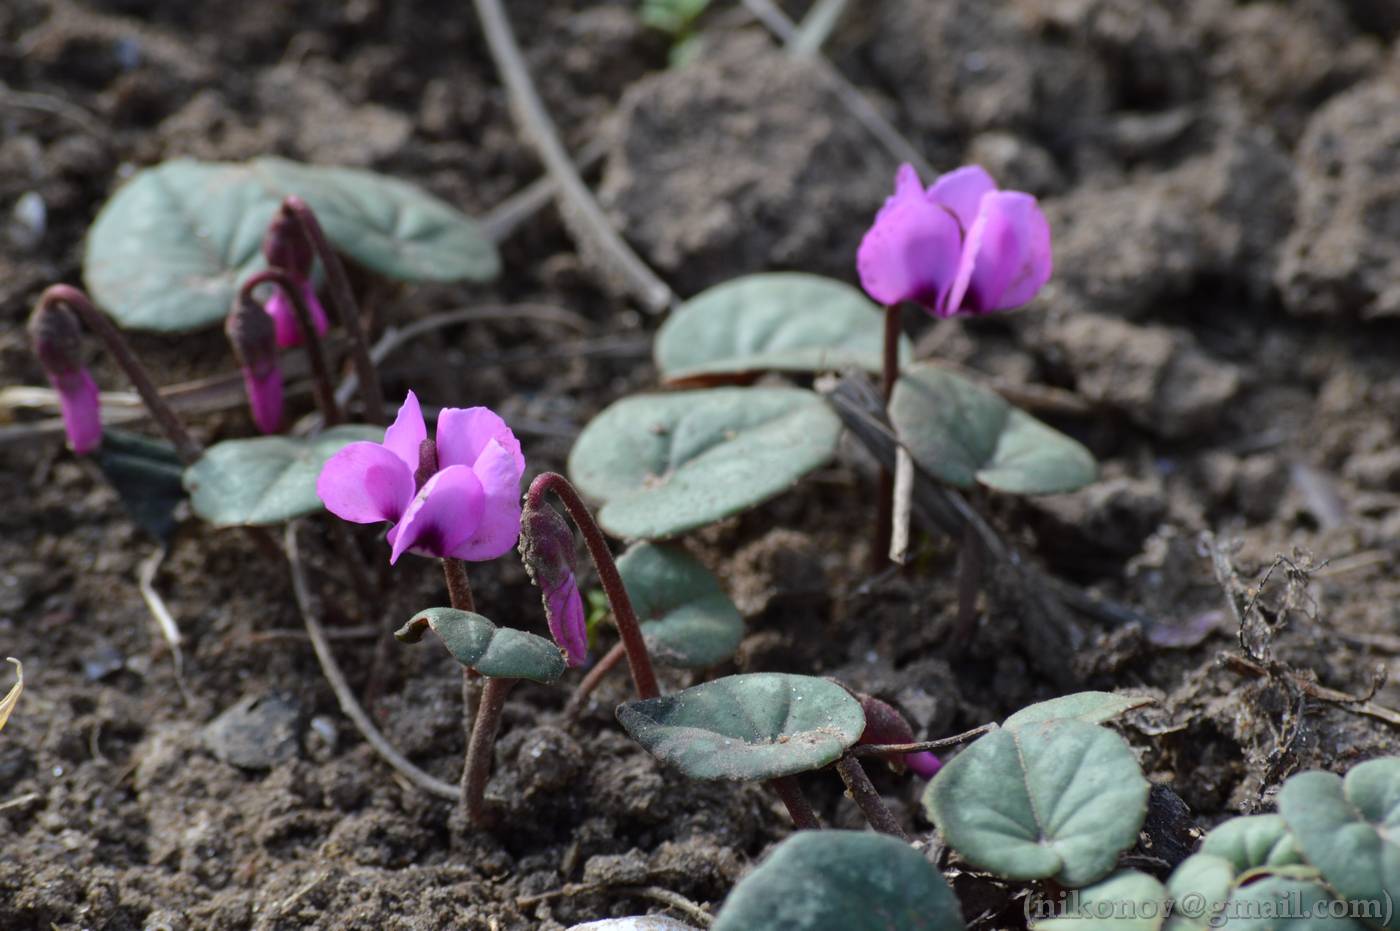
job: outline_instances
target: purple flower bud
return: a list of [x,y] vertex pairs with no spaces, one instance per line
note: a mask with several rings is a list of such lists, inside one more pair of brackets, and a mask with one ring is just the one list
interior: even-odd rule
[[1030,301],[1051,276],[1053,262],[1049,226],[1034,197],[1021,192],[998,190],[990,176],[980,166],[966,166],[941,176],[925,191],[914,168],[906,163],[897,172],[895,192],[882,207],[860,245],[856,259],[862,284],[870,296],[888,307],[910,299],[938,317],[949,317],[959,313],[981,314],[1018,307]]
[[546,615],[552,636],[565,653],[569,666],[580,666],[587,660],[587,635],[585,614],[576,576],[577,555],[573,533],[562,517],[549,504],[527,505],[521,516],[521,557],[527,571],[541,591]]
[[[269,298],[265,310],[275,323],[276,345],[280,348],[290,348],[303,344],[303,335],[291,297],[278,288]],[[309,279],[297,278],[302,296],[310,312],[317,335],[324,335],[329,327],[327,315],[316,295],[315,290]]]
[[299,279],[308,279],[311,274],[314,256],[312,247],[295,215],[285,207],[280,207],[267,228],[263,242],[263,254],[268,266],[281,269]]
[[283,410],[283,380],[278,358],[274,322],[258,301],[250,295],[244,295],[236,304],[226,319],[225,330],[241,370],[254,421],[259,431],[265,434],[275,433],[281,425]]
[[[853,693],[860,702],[866,717],[866,727],[858,743],[870,745],[904,744],[915,743],[912,727],[899,711],[884,701],[862,693]],[[934,754],[926,752],[891,754],[885,757],[888,763],[895,768],[907,767],[919,775],[929,778],[939,770],[942,764]]]
[[70,447],[76,454],[85,455],[100,446],[102,436],[99,393],[96,385],[80,359],[81,330],[76,315],[68,308],[57,302],[47,302],[37,307],[29,319],[28,330],[32,347],[59,397],[62,418]]

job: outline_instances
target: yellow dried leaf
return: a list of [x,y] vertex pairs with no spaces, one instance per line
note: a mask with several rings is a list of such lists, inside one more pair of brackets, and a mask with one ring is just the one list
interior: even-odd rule
[[7,657],[7,661],[14,664],[16,668],[16,682],[0,702],[0,730],[2,730],[15,706],[23,689],[23,668],[20,661],[12,657]]

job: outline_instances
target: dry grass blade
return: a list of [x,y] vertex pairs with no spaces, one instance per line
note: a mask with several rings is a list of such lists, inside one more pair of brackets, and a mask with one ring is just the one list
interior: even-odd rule
[[16,681],[14,685],[0,702],[0,731],[3,729],[16,705],[23,690],[23,669],[22,664],[17,658],[7,657],[7,662],[14,664],[16,668]]

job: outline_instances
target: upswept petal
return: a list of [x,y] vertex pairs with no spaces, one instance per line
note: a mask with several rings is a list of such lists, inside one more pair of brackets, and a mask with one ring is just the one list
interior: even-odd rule
[[420,555],[439,557],[447,556],[477,529],[485,504],[485,495],[480,482],[473,470],[465,466],[453,466],[440,470],[425,483],[396,525],[390,561],[393,565],[405,551],[411,550]]
[[949,316],[963,309],[973,314],[1014,308],[1029,301],[1047,281],[1052,269],[1049,226],[1034,197],[1021,192],[1004,191],[991,194],[984,198],[979,213],[968,234],[955,283],[948,296],[943,316]]
[[981,166],[970,164],[941,175],[928,190],[927,196],[929,200],[952,211],[956,216],[964,233],[969,230],[977,218],[983,196],[998,190],[995,182]]
[[[284,349],[301,345],[303,338],[291,299],[278,287],[265,304],[265,308],[275,324],[277,346]],[[302,297],[306,300],[318,335],[323,335],[330,327],[325,311],[316,296],[314,286],[307,280],[301,284]]]
[[876,221],[900,204],[913,200],[921,200],[924,196],[924,189],[916,169],[910,163],[902,163],[897,171],[895,181],[894,193],[888,197],[876,215]]
[[488,441],[472,468],[483,488],[484,506],[475,532],[450,550],[453,557],[473,561],[485,561],[499,557],[515,546],[520,534],[522,509],[520,485],[523,469],[509,450],[494,439]]
[[317,494],[330,512],[345,520],[357,523],[397,522],[414,499],[414,481],[412,473],[398,457],[380,444],[364,441],[349,444],[336,453],[324,466],[317,481]]
[[553,640],[563,648],[568,666],[575,667],[585,664],[588,654],[586,620],[583,604],[576,577],[570,571],[559,587],[545,594],[547,618]]
[[946,297],[956,275],[961,244],[961,234],[957,222],[949,211],[924,199],[899,202],[881,214],[861,242],[857,256],[857,267],[862,284],[868,295],[888,307],[910,299],[934,311]]
[[59,395],[61,414],[70,446],[75,454],[84,455],[96,449],[101,443],[103,432],[100,417],[100,404],[98,387],[86,369],[78,368],[56,377],[51,376],[51,381]]
[[456,465],[473,466],[490,440],[495,440],[510,453],[522,474],[525,463],[519,442],[503,419],[488,408],[479,406],[470,408],[447,408],[442,410],[437,420],[436,437],[440,468]]
[[386,430],[383,445],[397,456],[408,468],[411,476],[418,470],[421,442],[427,437],[426,427],[419,402],[414,392],[410,390],[398,411],[394,422]]

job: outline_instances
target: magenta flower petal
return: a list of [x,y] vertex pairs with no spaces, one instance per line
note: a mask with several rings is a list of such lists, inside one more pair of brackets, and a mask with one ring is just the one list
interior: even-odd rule
[[933,311],[941,306],[954,282],[961,250],[961,234],[957,220],[948,210],[923,198],[906,198],[898,194],[887,203],[861,242],[857,256],[857,266],[862,285],[868,294],[879,303],[891,306],[906,300],[916,301]]
[[383,445],[396,455],[407,466],[411,474],[416,473],[419,463],[421,442],[427,437],[426,427],[419,402],[414,392],[410,390],[398,411],[394,423],[386,429]]
[[926,779],[931,778],[942,768],[942,764],[938,757],[930,752],[925,751],[905,754],[903,758],[905,764],[910,770]]
[[928,198],[933,202],[950,210],[955,214],[964,233],[970,230],[978,215],[981,202],[984,196],[997,190],[997,186],[989,174],[981,166],[972,165],[959,168],[940,176],[928,190]]
[[[276,329],[276,343],[279,348],[289,348],[301,345],[303,338],[291,299],[278,287],[265,304],[266,311],[273,319]],[[308,280],[301,283],[302,294],[308,305],[317,334],[322,335],[329,329],[328,317],[316,296],[314,288]]]
[[563,648],[568,666],[577,667],[587,663],[588,653],[586,619],[583,603],[575,575],[569,571],[559,586],[545,593],[547,616],[552,638]]
[[955,283],[948,296],[945,316],[964,309],[976,314],[1017,307],[1029,301],[1049,279],[1052,269],[1050,237],[1048,224],[1034,197],[1024,192],[993,192],[984,198],[977,219],[969,230]]
[[58,375],[50,374],[50,380],[59,395],[61,413],[70,448],[78,455],[84,455],[94,450],[100,445],[103,433],[100,417],[100,404],[98,388],[86,369],[78,368]]
[[439,413],[436,430],[436,440],[440,468],[454,465],[473,466],[490,441],[494,439],[510,454],[522,475],[525,463],[519,442],[501,417],[486,407],[446,408]]
[[392,565],[406,551],[410,550],[422,556],[447,557],[477,530],[485,505],[485,495],[480,481],[472,469],[465,466],[452,466],[439,471],[426,482],[396,525],[390,561]]
[[472,469],[480,482],[484,495],[484,506],[478,526],[473,534],[453,549],[451,555],[457,558],[473,561],[484,561],[499,557],[514,547],[520,534],[522,510],[520,484],[524,468],[506,447],[492,438],[478,457]]
[[251,367],[243,366],[242,371],[246,392],[255,424],[261,433],[266,434],[276,433],[281,425],[283,410],[283,380],[280,367],[273,358],[262,375],[258,375]]
[[414,499],[414,480],[412,471],[393,453],[379,444],[368,442],[355,442],[341,449],[324,466],[317,480],[317,494],[330,512],[345,520],[356,523],[398,522]]

